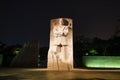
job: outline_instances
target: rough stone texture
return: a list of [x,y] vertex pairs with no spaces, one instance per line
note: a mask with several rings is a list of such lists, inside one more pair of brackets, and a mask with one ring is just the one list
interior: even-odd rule
[[39,42],[36,40],[29,42],[25,44],[21,51],[12,61],[10,65],[12,67],[38,67],[38,60],[39,46]]
[[48,54],[48,59],[47,68],[50,70],[69,70],[73,69],[73,34],[72,19],[68,18],[59,18],[55,19],[52,19],[51,21],[50,36],[50,42]]

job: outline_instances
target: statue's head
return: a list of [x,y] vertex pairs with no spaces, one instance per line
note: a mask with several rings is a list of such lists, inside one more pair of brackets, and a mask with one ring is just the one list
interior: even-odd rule
[[63,25],[60,27],[65,26],[69,26],[67,27],[71,28],[71,23],[69,19],[65,18],[61,18],[57,19],[54,23],[54,25],[58,26]]

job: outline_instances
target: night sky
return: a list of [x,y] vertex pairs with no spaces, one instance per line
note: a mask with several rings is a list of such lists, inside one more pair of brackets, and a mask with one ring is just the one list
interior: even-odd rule
[[94,37],[98,37],[102,39],[108,39],[113,35],[115,27],[118,24],[117,19],[120,19],[120,0],[47,0],[49,1],[45,0],[2,0],[0,3],[0,40],[8,45],[21,44],[23,44],[28,41],[33,40],[39,40],[40,42],[40,46],[49,46],[49,42],[50,24],[50,20],[54,18],[65,17],[71,18],[73,19],[74,35],[83,35],[87,37],[93,38]]

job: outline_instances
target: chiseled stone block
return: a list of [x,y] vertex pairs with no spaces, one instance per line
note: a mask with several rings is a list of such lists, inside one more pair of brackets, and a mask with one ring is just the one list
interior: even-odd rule
[[50,36],[50,42],[48,54],[48,61],[47,66],[48,70],[69,70],[73,69],[73,32],[72,19],[68,18],[59,18],[55,19],[52,19],[51,21]]

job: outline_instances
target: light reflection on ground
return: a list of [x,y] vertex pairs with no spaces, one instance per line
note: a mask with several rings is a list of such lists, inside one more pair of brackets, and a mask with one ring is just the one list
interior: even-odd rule
[[0,80],[120,80],[120,70],[96,70],[82,69],[78,69],[71,71],[49,71],[45,69],[30,69],[26,68],[28,69],[18,68],[1,68],[0,71]]

